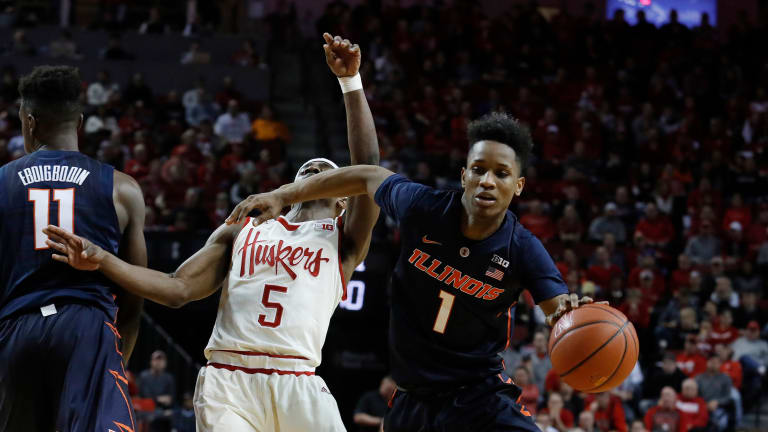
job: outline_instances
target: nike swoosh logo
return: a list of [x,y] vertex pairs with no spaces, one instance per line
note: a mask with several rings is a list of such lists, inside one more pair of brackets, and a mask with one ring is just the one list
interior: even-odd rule
[[425,234],[422,238],[423,243],[427,244],[431,244],[442,245],[442,243],[436,241],[428,240],[426,235]]

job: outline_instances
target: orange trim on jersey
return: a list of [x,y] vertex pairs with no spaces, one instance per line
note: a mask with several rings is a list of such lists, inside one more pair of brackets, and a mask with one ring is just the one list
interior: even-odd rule
[[389,408],[392,408],[394,401],[394,399],[398,389],[396,388],[395,388],[392,393],[392,394],[389,399],[388,404],[387,404]]
[[113,421],[114,424],[119,428],[120,432],[135,432],[128,426],[123,424],[116,421]]
[[341,253],[343,236],[343,221],[342,216],[338,216],[337,219],[338,241],[338,248],[337,246],[339,268],[342,284],[343,293],[342,296],[342,301],[347,299],[347,289],[344,274],[342,262],[342,257]]
[[277,220],[279,222],[289,231],[293,231],[297,230],[300,226],[300,225],[289,223],[283,216],[279,216]]
[[115,342],[115,348],[117,353],[122,357],[123,355],[121,351],[119,349],[118,340],[121,339],[121,334],[120,336],[119,332],[116,327],[112,324],[106,321],[104,321],[104,322],[112,331],[116,337]]
[[301,375],[310,376],[314,376],[316,372],[304,371],[288,371],[275,369],[253,368],[248,368],[218,363],[209,363],[205,366],[210,366],[219,369],[224,369],[232,371],[240,371],[251,374],[267,374],[290,375],[303,376]]
[[229,350],[213,350],[215,351],[232,353],[247,356],[265,356],[275,358],[288,359],[292,359],[309,360],[308,358],[300,356],[284,355],[279,355],[260,352],[245,351]]
[[532,415],[522,403],[521,401],[522,397],[522,393],[515,402],[520,405],[520,412],[524,415],[528,417],[531,417]]
[[[125,393],[119,383],[119,381],[123,381],[127,387],[128,385],[128,380],[124,377],[119,374],[119,372],[110,369],[109,371],[115,379],[115,383],[122,396],[125,401],[131,423],[131,427],[124,425],[121,426],[127,428],[128,431],[133,432],[133,429],[135,429],[135,423],[133,417],[133,409]],[[118,427],[122,427],[116,422],[113,423],[118,424]]]
[[507,341],[504,350],[508,349],[510,345],[511,339],[511,307],[507,312],[508,317],[507,336]]

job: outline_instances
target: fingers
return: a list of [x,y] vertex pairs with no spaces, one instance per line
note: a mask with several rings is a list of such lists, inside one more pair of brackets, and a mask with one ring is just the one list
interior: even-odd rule
[[573,309],[578,308],[579,304],[579,299],[578,294],[574,293],[571,293],[569,297],[570,305],[571,308]]
[[50,236],[48,240],[46,240],[46,244],[51,248],[55,250],[64,254],[68,254],[68,249],[64,244],[50,240]]
[[326,43],[326,44],[330,44],[332,43],[334,39],[333,37],[330,33],[326,32],[322,34],[322,36]]
[[53,254],[52,257],[53,260],[61,262],[67,264],[69,264],[69,260],[67,256],[65,256],[57,254]]
[[225,221],[226,225],[230,225],[234,223],[238,223],[240,218],[241,208],[243,203],[240,203],[235,207],[230,215]]
[[591,297],[585,296],[579,300],[580,305],[581,304],[590,304],[594,302],[594,301]]

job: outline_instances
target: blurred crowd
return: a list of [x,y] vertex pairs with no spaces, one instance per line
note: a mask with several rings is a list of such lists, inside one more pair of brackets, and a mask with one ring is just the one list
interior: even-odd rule
[[[414,6],[365,1],[354,7],[331,1],[316,23],[317,32],[340,34],[361,45],[364,58],[361,73],[377,127],[384,166],[436,187],[456,188],[467,150],[466,127],[470,120],[494,110],[509,111],[530,127],[535,144],[535,158],[525,170],[526,189],[512,207],[522,223],[544,242],[572,292],[611,302],[632,320],[641,341],[641,361],[627,381],[612,393],[581,395],[551,373],[543,315],[529,297],[518,307],[513,349],[505,353],[508,372],[524,390],[522,399],[545,431],[730,430],[740,423],[745,413],[758,407],[768,365],[766,282],[768,266],[768,53],[761,44],[768,39],[768,19],[742,13],[730,29],[713,28],[705,15],[693,30],[677,22],[675,12],[660,29],[640,17],[631,27],[620,11],[606,21],[592,5],[546,17],[534,6],[516,6],[490,17],[474,2],[460,1],[438,7]],[[106,72],[84,79],[82,149],[136,177],[145,192],[148,230],[210,230],[221,222],[235,203],[252,193],[271,190],[293,177],[284,153],[292,134],[269,105],[246,100],[227,76],[217,83],[203,82],[182,92],[149,88],[138,74],[129,82],[114,82]],[[5,67],[0,84],[0,164],[23,154],[16,109],[17,70]],[[398,241],[397,228],[382,218],[374,241],[391,245]],[[284,29],[307,28],[293,13],[279,15]],[[245,41],[233,61],[258,66]],[[141,31],[168,31],[150,18]]]

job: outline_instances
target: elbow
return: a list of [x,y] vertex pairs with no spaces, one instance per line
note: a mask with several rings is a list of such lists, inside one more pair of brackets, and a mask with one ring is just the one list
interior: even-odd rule
[[167,298],[163,304],[168,307],[175,309],[178,309],[184,306],[192,300],[187,297],[184,293],[180,293],[168,298]]

